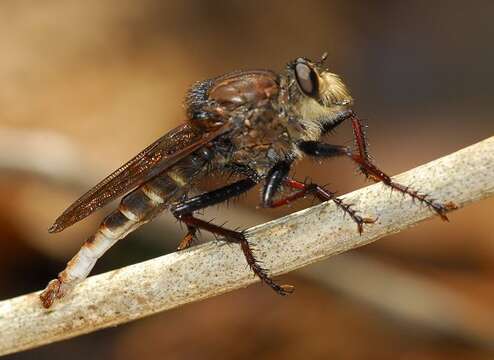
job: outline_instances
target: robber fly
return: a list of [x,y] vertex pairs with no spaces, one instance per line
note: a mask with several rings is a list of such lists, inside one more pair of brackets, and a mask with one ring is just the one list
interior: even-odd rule
[[[237,71],[196,83],[189,91],[185,100],[187,119],[185,123],[170,131],[102,181],[71,205],[55,222],[49,232],[58,232],[88,216],[114,199],[126,193],[117,209],[106,217],[94,235],[89,238],[56,279],[52,280],[40,296],[43,306],[47,308],[77,283],[86,278],[98,259],[115,243],[166,209],[187,226],[188,232],[177,249],[189,248],[199,229],[221,236],[226,241],[239,244],[252,271],[265,283],[282,296],[294,291],[292,285],[278,285],[259,264],[244,233],[228,229],[200,219],[194,215],[197,211],[228,200],[248,191],[258,184],[262,184],[261,206],[268,208],[279,207],[310,194],[321,201],[332,201],[356,223],[358,231],[362,232],[364,224],[373,223],[372,219],[362,217],[349,205],[324,188],[313,183],[302,183],[288,176],[293,163],[305,155],[324,158],[344,156],[356,163],[363,174],[376,182],[381,181],[386,185],[421,202],[445,220],[450,206],[438,203],[424,194],[395,182],[370,161],[362,124],[352,110],[353,100],[341,78],[324,67],[324,54],[320,61],[314,62],[306,58],[299,58],[289,63],[281,74],[267,70]],[[321,142],[321,137],[347,120],[351,122],[355,141],[355,148]],[[237,180],[215,190],[189,197],[200,180],[218,174],[231,173],[237,175]],[[281,188],[293,190],[284,197]]]

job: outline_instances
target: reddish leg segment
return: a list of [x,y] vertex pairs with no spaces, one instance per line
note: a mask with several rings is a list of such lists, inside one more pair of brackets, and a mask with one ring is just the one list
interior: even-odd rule
[[228,229],[194,217],[193,212],[222,202],[237,196],[247,191],[257,184],[253,179],[244,179],[216,190],[187,199],[175,205],[171,210],[175,217],[186,224],[188,228],[188,233],[179,245],[179,249],[183,249],[189,246],[194,237],[197,229],[202,229],[217,235],[224,237],[226,241],[239,243],[249,266],[256,275],[280,295],[286,295],[293,292],[294,287],[290,285],[279,285],[272,280],[265,269],[259,264],[254,255],[251,247],[244,233]]
[[283,184],[299,191],[293,194],[278,200],[271,203],[270,207],[274,208],[286,205],[296,200],[311,194],[323,202],[331,200],[347,214],[348,214],[357,225],[359,233],[363,233],[363,224],[375,223],[375,220],[368,218],[364,218],[358,215],[356,211],[353,209],[351,204],[346,204],[333,193],[316,184],[307,184],[291,179],[284,179]]
[[247,239],[243,233],[221,227],[206,221],[196,218],[189,214],[182,215],[178,215],[177,218],[189,226],[196,229],[202,229],[223,237],[228,241],[236,243],[239,243],[249,266],[254,273],[265,283],[280,295],[288,295],[294,291],[294,287],[290,285],[280,285],[273,281],[267,273],[266,269],[262,268],[258,261],[255,258],[250,245]]
[[443,221],[448,221],[446,214],[448,211],[458,208],[452,203],[442,204],[435,201],[426,194],[421,193],[418,191],[402,185],[393,181],[390,177],[378,168],[370,161],[367,150],[367,144],[361,121],[354,116],[351,119],[353,132],[358,153],[352,153],[351,156],[352,160],[358,164],[360,169],[365,176],[376,182],[382,182],[393,189],[410,196],[418,201],[423,203],[438,214]]
[[193,227],[194,226],[187,225],[187,228],[188,232],[180,242],[177,248],[177,250],[184,250],[190,247],[196,238],[197,228]]

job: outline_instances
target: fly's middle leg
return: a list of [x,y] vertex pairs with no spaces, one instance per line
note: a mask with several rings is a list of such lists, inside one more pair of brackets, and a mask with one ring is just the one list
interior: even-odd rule
[[184,250],[190,247],[196,238],[197,229],[198,228],[191,225],[187,224],[186,223],[187,229],[187,233],[184,237],[180,242],[177,248],[177,250]]
[[[291,162],[285,160],[279,162],[272,167],[268,174],[262,197],[262,203],[263,207],[274,208],[286,205],[308,195],[312,195],[322,202],[332,200],[341,209],[352,218],[357,225],[359,233],[363,233],[363,225],[375,222],[371,219],[362,217],[353,209],[351,204],[346,204],[333,193],[318,185],[313,183],[303,183],[289,178],[288,175],[290,170]],[[274,200],[275,196],[283,185],[295,190],[296,192],[280,199]],[[307,142],[298,145],[304,151]],[[334,154],[339,155],[339,151]],[[328,157],[333,154],[327,154]]]
[[308,195],[312,195],[322,202],[331,200],[346,214],[357,224],[357,227],[360,234],[363,232],[363,224],[371,224],[375,222],[375,219],[367,218],[360,216],[352,206],[352,204],[347,204],[341,198],[336,197],[334,193],[327,190],[323,187],[313,183],[304,183],[288,178],[283,181],[284,185],[297,190],[294,194],[285,197],[270,203],[268,207],[274,208],[286,205],[296,200],[304,197]]

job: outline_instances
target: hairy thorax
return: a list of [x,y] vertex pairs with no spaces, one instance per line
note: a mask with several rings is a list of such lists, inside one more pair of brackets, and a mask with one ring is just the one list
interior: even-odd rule
[[229,139],[232,146],[231,151],[228,155],[228,161],[249,166],[254,169],[260,174],[264,174],[277,162],[281,160],[294,157],[294,139],[291,138],[287,123],[287,119],[280,110],[269,105],[248,111],[249,116],[244,118],[240,116],[237,121],[239,122]]
[[229,133],[216,139],[213,144],[216,155],[214,167],[219,167],[232,164],[245,165],[255,170],[261,175],[265,174],[277,161],[290,157],[294,157],[295,143],[294,134],[298,134],[301,129],[295,129],[296,121],[291,121],[286,109],[280,101],[280,83],[278,75],[270,71],[262,70],[256,70],[245,72],[234,72],[219,78],[196,84],[187,97],[188,113],[195,126],[201,127],[215,121],[230,121],[232,129]]

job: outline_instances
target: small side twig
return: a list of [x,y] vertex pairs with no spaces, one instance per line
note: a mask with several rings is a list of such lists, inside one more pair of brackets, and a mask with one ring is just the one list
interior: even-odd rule
[[[42,309],[36,292],[0,302],[0,355],[14,352],[72,337],[129,321],[161,311],[206,298],[249,285],[257,280],[245,265],[240,248],[232,246],[219,246],[213,242],[181,252],[172,254],[89,278],[50,310]],[[251,242],[255,244],[258,258],[275,274],[285,273],[328,257],[368,243],[390,234],[398,232],[434,215],[427,209],[400,195],[384,196],[383,184],[375,184],[344,196],[347,202],[352,203],[366,216],[379,218],[376,223],[365,227],[364,233],[360,236],[351,220],[342,218],[334,203],[325,203],[253,228],[248,231]],[[414,169],[396,177],[396,181],[405,184],[418,184],[422,190],[440,201],[453,201],[458,207],[494,195],[494,136],[467,148]]]

